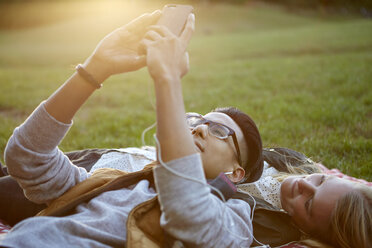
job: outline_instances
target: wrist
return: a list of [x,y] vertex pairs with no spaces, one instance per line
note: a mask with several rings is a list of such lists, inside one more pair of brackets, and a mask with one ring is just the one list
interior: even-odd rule
[[[180,78],[178,77],[172,78],[174,77],[161,77],[163,78],[159,78],[155,81],[154,79],[154,85],[156,97],[156,101],[160,108],[164,110],[165,108],[169,108],[169,106],[178,106],[183,105],[182,86]],[[159,106],[161,105],[162,107]]]
[[82,65],[85,70],[99,83],[103,83],[110,75],[110,74],[106,72],[103,65],[97,61],[91,58],[88,58]]
[[175,74],[162,73],[160,76],[154,77],[153,78],[155,84],[158,85],[167,85],[172,86],[181,84],[181,80],[180,76],[174,75]]

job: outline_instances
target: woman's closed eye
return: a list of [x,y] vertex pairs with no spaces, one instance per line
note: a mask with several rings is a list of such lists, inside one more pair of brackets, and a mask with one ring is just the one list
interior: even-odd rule
[[313,199],[313,194],[305,203],[305,208],[308,215],[311,215],[310,207]]
[[326,177],[326,175],[322,175],[320,178],[318,186],[319,186],[325,181]]
[[[313,193],[305,203],[305,207],[306,211],[308,214],[309,215],[311,215],[311,207],[313,200],[314,195]],[[325,181],[326,177],[327,176],[323,175],[320,178],[319,183],[318,181],[318,186],[319,186]]]

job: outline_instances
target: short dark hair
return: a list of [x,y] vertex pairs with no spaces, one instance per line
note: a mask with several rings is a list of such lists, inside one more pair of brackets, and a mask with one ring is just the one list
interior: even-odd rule
[[248,159],[242,166],[246,173],[246,175],[240,183],[247,182],[253,182],[257,180],[261,177],[263,169],[262,144],[260,134],[256,125],[252,118],[243,112],[238,109],[234,107],[224,107],[222,108],[216,108],[211,112],[218,112],[223,113],[227,115],[236,122],[242,131],[247,145],[247,149]]

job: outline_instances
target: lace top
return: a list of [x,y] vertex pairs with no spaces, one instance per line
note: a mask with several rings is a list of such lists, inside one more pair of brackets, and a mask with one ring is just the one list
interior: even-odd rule
[[138,148],[134,147],[125,148],[115,149],[116,150],[102,155],[100,159],[95,163],[91,169],[91,172],[93,172],[97,169],[102,168],[110,168],[117,169],[129,172],[133,172],[138,171],[144,168],[148,164],[156,160],[156,153],[154,147],[146,147]]
[[267,162],[264,162],[264,168],[263,173],[260,179],[255,182],[251,183],[247,183],[238,185],[238,191],[251,194],[253,196],[260,198],[277,207],[282,208],[280,200],[280,189],[281,183],[276,179],[271,176],[276,175],[274,174],[280,173],[274,168],[269,166]]
[[[127,148],[115,149],[115,151],[104,154],[92,167],[91,172],[99,168],[110,168],[117,169],[129,172],[133,172],[141,170],[145,166],[155,160],[156,160],[156,151],[154,147],[145,147],[139,148],[131,147]],[[264,200],[276,207],[281,208],[280,197],[280,182],[271,176],[279,172],[274,168],[269,166],[267,162],[264,162],[264,168],[262,176],[258,181],[251,183],[247,183],[238,185],[238,191],[248,193]]]

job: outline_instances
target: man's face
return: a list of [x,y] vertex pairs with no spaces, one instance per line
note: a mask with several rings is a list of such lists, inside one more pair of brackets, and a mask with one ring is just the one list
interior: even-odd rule
[[[231,136],[226,139],[221,139],[216,137],[208,131],[208,124],[202,124],[190,129],[194,140],[196,150],[201,154],[202,161],[205,174],[208,179],[212,179],[218,176],[220,172],[232,172],[239,167],[237,151]],[[243,163],[247,160],[247,145],[240,127],[226,114],[217,112],[212,112],[203,116],[205,119],[225,125],[234,130],[238,142]],[[240,172],[244,177],[244,172]],[[234,175],[228,177],[232,179]]]
[[313,175],[301,176],[292,176],[285,179],[282,184],[281,189],[281,196],[280,196],[283,209],[287,211],[296,225],[307,233],[315,235],[321,235],[326,234],[330,223],[330,218],[333,211],[338,200],[353,189],[353,183],[343,179],[323,174],[311,174]]

